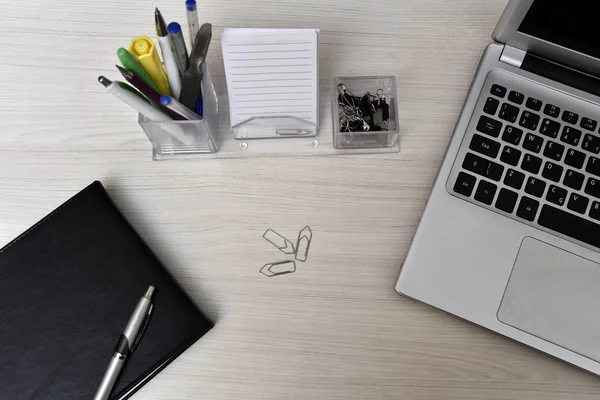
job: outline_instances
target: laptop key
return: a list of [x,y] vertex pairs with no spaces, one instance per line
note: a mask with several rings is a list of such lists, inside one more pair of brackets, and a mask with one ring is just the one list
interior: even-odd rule
[[546,228],[572,238],[596,247],[600,247],[600,226],[592,222],[570,213],[549,205],[544,205],[540,213],[537,223]]
[[582,133],[580,130],[573,128],[569,126],[565,126],[561,135],[561,141],[564,142],[573,146],[578,146]]
[[463,172],[460,172],[455,183],[454,187],[454,191],[467,197],[470,197],[473,191],[477,179],[473,176]]
[[539,158],[535,156],[528,154],[526,154],[523,159],[522,163],[521,164],[521,169],[531,173],[536,174],[538,173],[541,167],[542,163],[542,159]]
[[563,167],[558,165],[551,162],[546,162],[546,163],[542,172],[542,176],[547,179],[551,180],[555,182],[559,182],[561,178],[564,169]]
[[574,193],[572,193],[570,197],[569,201],[566,207],[571,210],[581,214],[585,214],[587,207],[589,203],[589,199],[587,197]]
[[534,177],[529,177],[525,186],[525,192],[536,197],[540,198],[542,197],[546,187],[546,183],[542,180]]
[[560,161],[561,160],[565,150],[565,148],[563,145],[550,141],[548,141],[545,147],[544,153],[543,154],[547,157],[556,161]]
[[558,118],[560,115],[560,111],[562,110],[558,107],[550,104],[547,104],[544,109],[544,114],[545,114],[554,118]]
[[522,196],[516,215],[521,218],[530,221],[534,221],[539,207],[539,202],[526,196]]
[[590,209],[589,215],[592,219],[599,220],[600,222],[600,202],[596,201],[594,201]]
[[550,202],[561,206],[565,204],[566,198],[568,193],[567,190],[566,190],[554,185],[550,185],[546,198],[546,200]]
[[600,181],[593,178],[589,178],[585,188],[584,191],[587,194],[597,198],[600,198]]
[[500,122],[485,116],[481,116],[477,125],[476,129],[478,131],[494,137],[498,137],[500,133],[502,127],[502,123]]
[[569,149],[565,158],[565,163],[570,166],[578,169],[582,168],[585,160],[585,154],[576,150],[570,149]]
[[486,177],[495,181],[499,181],[501,177],[504,170],[503,166],[494,162],[490,161],[469,152],[466,156],[462,166],[465,169],[476,174]]
[[491,89],[490,93],[503,99],[506,94],[507,90],[506,88],[496,84],[494,84]]
[[491,205],[493,201],[497,188],[497,186],[491,183],[481,179],[477,188],[474,198],[478,201],[488,205]]
[[499,116],[500,119],[513,123],[517,120],[519,112],[520,111],[518,107],[511,105],[507,103],[504,103],[501,108],[498,116]]
[[540,116],[536,114],[526,111],[524,111],[521,116],[520,120],[519,125],[533,131],[537,130],[538,125],[540,120]]
[[474,134],[469,147],[472,150],[485,155],[491,158],[496,158],[500,150],[500,144],[493,140],[482,136],[477,134]]
[[525,134],[525,138],[522,146],[527,150],[528,150],[535,153],[539,153],[541,150],[544,141],[542,137],[535,135],[531,133]]
[[597,121],[594,120],[589,118],[582,118],[580,126],[586,130],[595,131],[597,126]]
[[512,169],[508,169],[504,180],[504,184],[515,189],[520,190],[523,184],[526,175],[521,172]]
[[488,114],[494,115],[496,112],[499,106],[499,100],[491,97],[487,99],[483,109],[484,112]]
[[590,157],[586,166],[586,172],[600,177],[600,159],[594,157]]
[[504,146],[500,159],[503,162],[509,164],[513,166],[517,166],[519,162],[521,155],[521,151],[516,149],[509,146]]
[[518,198],[518,194],[514,192],[504,188],[502,188],[495,203],[495,207],[505,212],[510,213],[514,211]]
[[579,115],[575,113],[568,111],[565,110],[563,113],[562,118],[563,121],[569,123],[573,124],[577,124],[579,117]]
[[540,111],[542,106],[542,102],[540,100],[533,98],[529,97],[531,98],[528,98],[526,103],[526,107],[534,110],[535,111]]
[[512,91],[509,93],[508,100],[512,102],[520,105],[523,103],[525,96],[521,93],[514,91]]
[[507,125],[505,128],[502,136],[502,140],[511,144],[515,145],[519,145],[521,138],[523,134],[523,130],[522,130],[518,128]]
[[553,138],[556,138],[560,129],[560,123],[553,121],[549,119],[545,118],[542,122],[541,126],[540,131],[543,135]]
[[575,171],[569,169],[566,173],[563,182],[564,185],[568,187],[576,190],[580,190],[582,187],[584,182],[585,176],[582,174]]
[[595,154],[600,154],[600,138],[591,134],[586,134],[584,137],[582,144],[582,148],[587,151],[591,152]]

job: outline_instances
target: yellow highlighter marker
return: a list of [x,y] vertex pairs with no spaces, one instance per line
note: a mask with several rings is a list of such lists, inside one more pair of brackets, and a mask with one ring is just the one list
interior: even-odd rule
[[155,46],[152,40],[146,36],[141,36],[133,39],[130,44],[129,51],[136,56],[143,68],[157,87],[160,94],[172,95],[167,75],[163,67]]

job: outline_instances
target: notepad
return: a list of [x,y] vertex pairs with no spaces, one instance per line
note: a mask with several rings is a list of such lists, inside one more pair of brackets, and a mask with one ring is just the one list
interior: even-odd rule
[[232,129],[254,119],[293,117],[311,124],[316,127],[318,123],[318,47],[319,31],[311,29],[225,29],[221,37],[225,69],[229,95],[230,116]]

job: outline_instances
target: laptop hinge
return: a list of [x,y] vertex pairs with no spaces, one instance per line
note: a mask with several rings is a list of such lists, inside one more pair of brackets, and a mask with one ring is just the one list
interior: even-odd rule
[[520,69],[527,54],[525,51],[506,45],[505,44],[500,60],[501,61]]

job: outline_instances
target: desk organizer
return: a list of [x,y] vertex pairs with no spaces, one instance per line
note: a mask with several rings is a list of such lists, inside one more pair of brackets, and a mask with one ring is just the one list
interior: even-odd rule
[[185,157],[217,153],[219,148],[218,124],[219,126],[218,100],[214,86],[207,68],[204,68],[204,77],[202,83],[203,107],[203,120],[193,120],[158,122],[151,121],[140,114],[137,120],[153,146],[153,156],[155,160]]
[[[210,76],[206,70],[203,84],[204,106],[204,120],[184,121],[152,122],[139,115],[139,122],[153,146],[153,156],[154,160],[179,159],[224,158],[239,158],[254,157],[343,155],[398,152],[398,115],[396,101],[395,79],[391,77],[339,78],[351,89],[359,93],[364,84],[361,80],[371,80],[365,90],[372,90],[376,86],[383,88],[390,105],[390,120],[393,120],[393,130],[374,133],[354,133],[340,132],[335,128],[331,130],[338,118],[338,111],[334,103],[327,101],[319,101],[324,106],[321,110],[321,121],[326,120],[331,112],[334,123],[317,126],[301,119],[294,120],[293,117],[269,117],[252,119],[232,129],[224,122],[219,130],[219,117],[217,96]],[[328,99],[338,96],[334,85],[334,93],[324,93],[323,98]],[[268,128],[265,132],[265,123]]]

